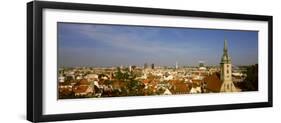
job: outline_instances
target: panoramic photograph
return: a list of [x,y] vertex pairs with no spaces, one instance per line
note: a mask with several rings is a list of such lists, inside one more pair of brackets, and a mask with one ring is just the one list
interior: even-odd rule
[[240,93],[252,91],[258,91],[258,31],[240,30],[207,29],[201,28],[173,27],[123,25],[58,22],[57,24],[58,64],[57,80],[58,90],[58,99],[97,98],[115,97],[136,96],[151,96],[213,93],[217,94],[224,93]]

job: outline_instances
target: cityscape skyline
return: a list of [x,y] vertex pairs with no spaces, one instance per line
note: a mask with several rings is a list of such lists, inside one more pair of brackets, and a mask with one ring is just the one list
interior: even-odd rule
[[89,24],[67,23],[58,23],[58,58],[60,67],[95,66],[125,66],[132,65],[143,66],[144,63],[153,64],[157,66],[175,66],[198,65],[198,61],[203,61],[208,65],[219,65],[222,54],[224,40],[228,40],[229,53],[233,60],[233,65],[241,65],[258,64],[258,31],[252,31],[225,30],[211,29],[179,28],[137,26],[115,25]]

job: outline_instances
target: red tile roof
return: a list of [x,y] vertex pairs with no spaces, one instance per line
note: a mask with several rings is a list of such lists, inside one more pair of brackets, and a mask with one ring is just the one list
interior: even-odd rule
[[142,81],[145,85],[146,84],[150,82],[152,80],[146,79]]
[[220,92],[221,87],[222,83],[220,80],[220,75],[219,73],[215,73],[209,76],[205,77],[203,81],[206,82],[207,86],[207,89],[212,92]]
[[90,85],[90,81],[89,83],[86,79],[82,79],[76,84],[81,85]]
[[73,92],[78,93],[82,93],[86,92],[89,87],[90,86],[84,86],[86,85],[82,86],[78,86],[74,87]]
[[59,90],[59,94],[62,95],[70,95],[72,91],[72,89],[66,88],[60,88]]
[[172,83],[172,88],[169,90],[174,94],[180,94],[189,93],[190,89],[188,85],[189,84],[182,83],[184,82],[176,81],[172,81],[175,83]]

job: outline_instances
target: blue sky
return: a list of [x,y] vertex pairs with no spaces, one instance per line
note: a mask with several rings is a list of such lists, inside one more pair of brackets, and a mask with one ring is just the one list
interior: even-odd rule
[[180,66],[185,65],[197,65],[199,61],[203,61],[208,65],[219,65],[223,50],[223,43],[226,38],[228,42],[229,53],[232,58],[233,65],[241,65],[256,64],[258,61],[258,32],[254,31],[249,31],[205,29],[179,28],[156,27],[138,26],[114,25],[89,24],[69,23],[58,23],[58,53],[59,65],[60,67],[79,66],[105,66],[136,65],[141,66],[145,63],[149,64],[153,63],[157,66],[173,66],[177,61]]

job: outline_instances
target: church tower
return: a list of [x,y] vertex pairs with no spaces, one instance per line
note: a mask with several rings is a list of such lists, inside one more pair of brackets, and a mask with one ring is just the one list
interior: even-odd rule
[[232,67],[231,58],[228,53],[227,40],[225,40],[224,42],[223,57],[222,55],[220,66],[221,64],[221,72],[220,77],[222,84],[221,88],[221,92],[236,92],[237,90],[234,84],[233,85],[232,76]]

